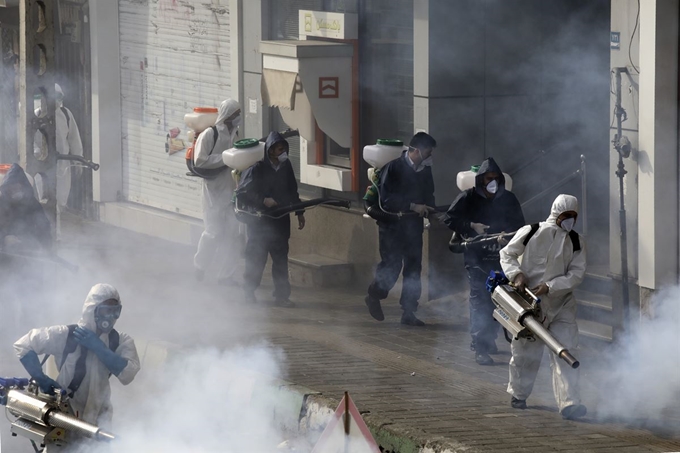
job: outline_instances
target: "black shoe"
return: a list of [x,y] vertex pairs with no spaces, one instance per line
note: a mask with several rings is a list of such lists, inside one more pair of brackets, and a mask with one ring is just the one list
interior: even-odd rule
[[257,300],[254,293],[249,292],[245,292],[245,303],[251,305],[257,304]]
[[[498,348],[494,341],[487,349],[488,349],[488,354],[498,354]],[[473,341],[470,344],[470,350],[472,351],[476,351],[476,343],[477,342]]]
[[199,269],[195,269],[195,277],[196,281],[201,282],[203,281],[205,276],[205,272],[203,270]]
[[293,308],[295,307],[295,303],[290,300],[291,299],[285,298],[277,298],[274,303],[275,306],[283,308]]
[[477,364],[486,366],[491,365],[495,364],[494,363],[493,359],[489,356],[489,354],[485,352],[481,352],[477,351],[475,355],[475,360]]
[[365,298],[365,302],[369,309],[369,312],[373,318],[379,321],[384,321],[384,314],[382,310],[380,300],[371,297],[367,295]]
[[511,406],[516,409],[522,409],[522,410],[527,408],[526,400],[521,400],[514,397],[512,397],[511,400]]
[[568,406],[561,410],[561,414],[564,420],[574,420],[581,417],[585,416],[587,412],[587,408],[583,405],[574,405]]
[[404,312],[402,315],[401,320],[401,324],[412,326],[425,326],[425,323],[417,318],[413,312]]

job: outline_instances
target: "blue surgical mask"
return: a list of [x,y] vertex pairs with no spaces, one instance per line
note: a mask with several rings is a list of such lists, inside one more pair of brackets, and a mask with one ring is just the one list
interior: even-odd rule
[[497,192],[498,188],[498,182],[495,180],[494,180],[490,182],[486,187],[487,192],[494,194]]
[[242,119],[241,115],[239,114],[236,118],[232,119],[231,124],[233,128],[236,128],[240,126]]
[[422,166],[427,167],[431,167],[433,163],[433,158],[434,157],[430,156],[429,157],[423,160],[421,164]]
[[575,219],[573,218],[568,218],[561,221],[561,226],[565,231],[569,232],[572,230],[575,223]]
[[280,164],[283,163],[288,160],[288,154],[289,153],[285,152],[278,156],[278,160]]

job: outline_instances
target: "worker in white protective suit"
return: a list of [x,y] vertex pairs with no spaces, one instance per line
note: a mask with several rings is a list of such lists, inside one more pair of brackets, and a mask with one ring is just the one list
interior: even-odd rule
[[[112,374],[124,385],[130,384],[140,369],[140,363],[134,340],[127,334],[116,331],[113,327],[121,312],[122,307],[118,291],[109,284],[97,284],[91,288],[83,307],[82,316],[77,325],[60,325],[32,330],[14,343],[14,348],[22,364],[44,393],[53,394],[56,389],[64,389],[70,397],[70,405],[74,416],[110,431],[112,421],[111,392],[109,379]],[[59,371],[56,381],[44,374],[38,356],[43,354],[53,355]],[[75,439],[71,436],[66,452],[75,450],[76,444],[82,446],[83,439]],[[55,445],[50,445],[48,451],[63,451]]]
[[[62,155],[68,155],[83,156],[83,147],[78,126],[72,112],[63,105],[64,93],[59,84],[55,84],[56,104],[55,117],[56,139],[56,151]],[[60,216],[67,204],[71,188],[71,176],[72,168],[78,178],[82,173],[82,165],[68,160],[58,160],[57,165],[57,189],[56,196],[58,217]],[[42,133],[37,133],[34,142],[34,151],[36,155],[40,155],[44,146]],[[37,185],[39,200],[45,198],[41,178]],[[60,237],[60,222],[57,221],[57,236]],[[41,116],[40,109],[36,109],[36,115]]]
[[241,120],[241,111],[239,103],[231,98],[221,102],[215,126],[207,129],[200,134],[195,145],[194,158],[194,166],[204,170],[224,169],[212,178],[203,178],[202,204],[203,210],[204,230],[199,241],[197,252],[194,259],[197,280],[202,281],[206,272],[213,274],[221,285],[232,285],[238,256],[238,226],[232,206],[232,200],[235,184],[228,168],[222,161],[222,152],[233,146]]
[[[584,238],[572,230],[578,214],[578,201],[574,196],[561,194],[553,202],[550,217],[537,225],[528,225],[521,228],[500,254],[502,268],[505,274],[519,289],[530,288],[541,300],[542,323],[552,335],[570,351],[574,351],[578,345],[578,329],[576,321],[577,304],[573,294],[574,289],[582,282],[586,269],[586,251]],[[526,409],[526,399],[531,393],[543,355],[544,343],[539,340],[531,342],[526,339],[513,339],[511,346],[512,357],[509,366],[509,383],[507,391],[512,395],[511,404],[513,408]],[[586,415],[586,407],[581,404],[579,393],[579,370],[571,367],[550,352],[554,394],[561,414],[566,419],[574,419]]]

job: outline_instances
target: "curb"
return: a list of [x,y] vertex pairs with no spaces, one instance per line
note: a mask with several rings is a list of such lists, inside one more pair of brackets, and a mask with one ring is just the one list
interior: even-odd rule
[[[458,443],[454,443],[432,436],[403,424],[391,422],[386,420],[378,414],[362,413],[362,417],[382,451],[388,453],[474,453],[483,451],[474,447]],[[312,441],[316,441],[320,435],[339,404],[340,400],[323,396],[318,392],[304,395],[304,403],[301,409],[299,421],[299,432],[308,436]]]

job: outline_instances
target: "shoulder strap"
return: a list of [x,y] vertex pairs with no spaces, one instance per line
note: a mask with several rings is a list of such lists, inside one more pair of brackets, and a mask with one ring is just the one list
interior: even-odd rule
[[537,231],[539,227],[539,223],[535,223],[531,225],[531,229],[527,236],[525,238],[523,242],[523,245],[526,246],[531,238],[534,236]]
[[64,114],[66,118],[67,126],[67,128],[70,128],[70,117],[68,109],[66,107],[62,106],[61,109]]
[[213,152],[217,142],[219,135],[219,133],[216,126],[212,126],[211,129],[213,130],[213,134],[214,140],[212,148],[209,154],[212,155],[212,151]]
[[[69,393],[69,397],[72,397],[81,385],[86,373],[86,359],[89,351],[85,348],[81,348],[81,354],[76,363],[73,379],[72,380],[68,387]],[[120,341],[120,335],[114,328],[109,334],[109,349],[113,352],[117,351]],[[69,337],[67,340],[67,349],[69,345],[69,341],[73,338],[73,332],[76,326],[74,325],[69,325]],[[62,359],[62,367],[67,354],[65,348],[65,353]],[[72,350],[68,353],[75,351],[75,345]],[[74,338],[72,342],[77,345]]]
[[581,250],[579,235],[576,231],[572,230],[568,233],[572,243],[574,252]]
[[[568,233],[571,240],[574,252],[581,250],[579,235],[576,231],[572,230]],[[529,241],[537,231],[539,227],[539,223],[531,224],[531,229],[529,233],[525,238],[522,245],[526,246]]]
[[69,331],[65,347],[62,356],[61,362],[58,366],[59,371],[60,371],[68,355],[76,350],[77,344],[73,335],[77,325],[67,325]]
[[[192,175],[200,177],[206,179],[213,179],[227,169],[227,166],[211,169],[203,169],[195,166],[193,159],[193,152],[190,157],[186,159],[186,163],[189,170]],[[216,145],[219,135],[219,133],[216,126],[212,126],[214,142],[213,141],[213,146],[209,154],[212,155]]]

